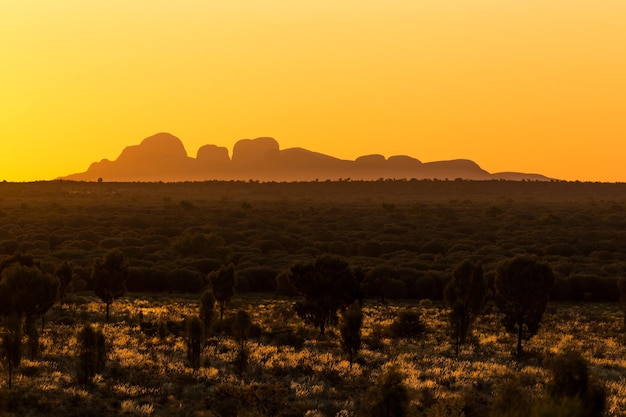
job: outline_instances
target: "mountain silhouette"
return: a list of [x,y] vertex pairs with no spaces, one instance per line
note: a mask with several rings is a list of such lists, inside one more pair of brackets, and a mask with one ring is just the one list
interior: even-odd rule
[[353,161],[340,159],[301,148],[292,148],[281,150],[279,144],[274,138],[264,137],[253,139],[242,139],[235,143],[231,158],[227,148],[210,145],[204,145],[199,149],[195,158],[189,156],[181,140],[168,133],[159,133],[145,139],[138,145],[126,147],[114,162],[106,159],[92,163],[85,172],[68,175],[62,179],[85,181],[95,181],[101,178],[107,181],[173,181],[237,180],[282,181],[302,181],[350,179],[355,180],[400,179],[448,179],[489,180],[494,179],[517,180],[551,180],[543,175],[506,172],[491,174],[472,161],[463,159],[431,162],[423,162],[410,156],[398,155],[387,158],[377,154],[362,156]]

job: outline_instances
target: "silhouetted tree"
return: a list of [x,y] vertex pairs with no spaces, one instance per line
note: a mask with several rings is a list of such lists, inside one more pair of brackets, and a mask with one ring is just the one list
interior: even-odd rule
[[117,249],[113,249],[106,253],[103,259],[99,259],[94,262],[92,269],[91,277],[93,282],[93,288],[95,293],[106,305],[106,322],[109,322],[110,310],[110,306],[114,300],[123,296],[126,292],[126,281],[129,274],[129,270],[124,253]]
[[190,316],[186,322],[186,332],[187,356],[193,369],[198,369],[200,364],[200,358],[203,335],[203,326],[200,320],[197,316]]
[[453,271],[452,278],[448,283],[444,289],[444,298],[447,305],[451,308],[450,317],[451,324],[454,332],[457,357],[459,350],[459,345],[465,343],[467,337],[471,331],[471,326],[476,316],[480,314],[487,300],[487,285],[483,273],[482,265],[468,261],[464,261],[458,265]]
[[8,374],[8,386],[10,390],[12,387],[12,380],[13,370],[21,363],[21,352],[22,320],[14,315],[3,318],[4,329],[4,333],[2,336],[2,355],[5,361]]
[[386,295],[393,276],[393,268],[384,265],[382,266],[378,266],[370,270],[365,274],[365,278],[363,284],[367,292],[367,296],[378,296],[381,303],[385,303],[385,297]]
[[80,383],[87,385],[93,376],[103,371],[107,360],[105,336],[100,329],[96,329],[91,325],[85,325],[80,332],[78,336],[79,349],[78,350],[78,359],[77,376]]
[[345,309],[357,299],[361,299],[360,286],[348,264],[342,259],[330,256],[323,256],[318,258],[312,263],[294,265],[291,269],[291,282],[295,289],[304,297],[304,301],[295,303],[294,308],[297,314],[307,323],[312,324],[323,335],[327,325],[337,323],[337,312]]
[[234,294],[234,289],[236,281],[234,265],[232,263],[227,266],[222,266],[219,270],[209,273],[208,277],[215,297],[219,304],[220,310],[220,320],[223,320],[223,313],[226,305],[230,300]]
[[66,295],[70,285],[73,276],[73,272],[72,268],[67,260],[63,261],[55,271],[55,275],[59,280],[59,300],[62,305],[65,301]]
[[207,290],[202,293],[200,300],[200,304],[199,317],[202,322],[205,336],[206,337],[210,334],[215,313],[215,304],[216,300],[214,295],[212,291]]
[[541,319],[547,305],[550,290],[554,282],[554,277],[552,271],[548,265],[539,261],[534,258],[525,256],[516,256],[501,263],[497,270],[494,284],[495,288],[495,302],[500,311],[504,314],[503,323],[508,333],[517,334],[517,349],[516,353],[518,358],[522,356],[522,340],[528,340],[537,333]]
[[359,301],[354,301],[342,314],[340,325],[341,343],[342,348],[348,355],[350,366],[352,368],[353,361],[361,348],[361,333],[363,321],[363,315]]
[[34,358],[38,351],[38,344],[39,334],[34,326],[38,317],[42,317],[42,332],[43,330],[43,315],[53,306],[57,299],[59,283],[58,279],[48,274],[43,273],[39,268],[26,266],[16,263],[3,270],[0,282],[0,299],[2,299],[2,314],[8,316],[14,316],[20,323],[24,321],[25,332],[29,339],[30,356]]
[[235,339],[240,344],[240,349],[237,356],[237,361],[239,365],[239,374],[242,376],[247,364],[248,354],[245,343],[249,335],[252,324],[251,318],[247,312],[243,310],[238,310],[232,325],[232,332]]

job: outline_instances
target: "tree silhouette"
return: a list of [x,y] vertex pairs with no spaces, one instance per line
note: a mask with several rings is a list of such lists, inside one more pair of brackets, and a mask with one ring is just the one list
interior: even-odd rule
[[252,324],[251,318],[247,312],[243,310],[238,310],[232,325],[232,332],[235,339],[240,344],[240,349],[237,357],[237,361],[239,364],[239,374],[242,375],[246,367],[248,357],[248,353],[245,346],[245,343],[249,335]]
[[8,388],[12,389],[12,380],[13,370],[21,363],[21,346],[22,326],[21,319],[14,315],[3,319],[5,330],[2,339],[2,355],[5,361],[8,374]]
[[59,280],[60,283],[59,288],[59,300],[62,305],[65,301],[66,295],[73,276],[73,272],[72,268],[67,260],[64,260],[55,271],[55,275]]
[[106,253],[103,258],[95,261],[92,268],[91,276],[93,283],[93,288],[95,293],[106,305],[106,322],[109,323],[110,311],[110,306],[114,300],[123,296],[126,292],[126,281],[129,274],[129,269],[124,254],[118,249],[113,249]]
[[223,313],[226,305],[230,300],[234,294],[235,280],[235,269],[232,263],[227,266],[222,266],[219,270],[211,272],[208,277],[215,297],[219,304],[220,310],[220,320],[223,320]]
[[455,268],[452,274],[452,278],[448,283],[444,289],[444,298],[447,305],[451,308],[450,317],[450,321],[454,332],[457,357],[459,350],[459,345],[464,343],[471,330],[471,326],[476,316],[480,314],[487,300],[487,290],[486,281],[483,276],[483,272],[482,265],[468,261],[464,261]]
[[200,364],[200,356],[203,337],[203,326],[200,320],[197,316],[192,316],[187,319],[186,326],[187,355],[193,369],[198,369]]
[[206,338],[210,334],[215,313],[215,304],[216,300],[214,295],[212,291],[206,290],[201,294],[200,302],[199,317],[203,325],[204,334]]
[[342,314],[340,326],[341,342],[342,348],[348,355],[350,366],[352,369],[353,360],[361,348],[361,332],[363,321],[363,315],[359,301],[354,301]]
[[304,301],[295,303],[294,308],[299,317],[319,330],[322,336],[327,325],[334,324],[338,322],[337,311],[346,309],[353,302],[361,297],[359,284],[348,264],[342,259],[330,256],[323,256],[318,258],[312,263],[294,265],[291,269],[291,283],[300,295],[304,296]]
[[503,323],[508,333],[517,334],[517,357],[520,358],[522,354],[522,339],[528,340],[537,333],[541,319],[547,305],[550,290],[554,282],[554,277],[551,269],[547,264],[539,262],[535,258],[524,256],[518,256],[506,260],[498,267],[494,284],[495,288],[495,302],[500,311],[504,314]]
[[106,351],[106,343],[104,335],[100,329],[95,329],[90,325],[85,325],[80,332],[78,336],[79,349],[78,354],[78,361],[77,376],[79,381],[83,384],[87,385],[95,374],[102,372],[106,363],[107,358]]
[[368,296],[378,296],[381,303],[385,304],[385,297],[387,294],[393,275],[393,270],[390,266],[382,265],[373,268],[366,273],[363,283],[367,291]]
[[58,279],[48,274],[43,273],[38,267],[23,266],[16,263],[3,270],[0,282],[0,298],[2,302],[2,313],[6,316],[14,316],[21,324],[24,320],[24,330],[29,339],[30,355],[33,359],[37,355],[39,334],[34,326],[38,317],[42,317],[42,332],[43,330],[43,315],[53,306],[57,299],[59,283]]

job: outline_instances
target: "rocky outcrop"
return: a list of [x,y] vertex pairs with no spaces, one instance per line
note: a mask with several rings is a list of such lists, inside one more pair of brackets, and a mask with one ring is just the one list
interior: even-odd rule
[[139,145],[126,147],[115,161],[103,160],[93,164],[84,173],[69,175],[65,179],[94,181],[101,177],[107,181],[156,181],[225,180],[297,181],[350,179],[356,180],[399,179],[469,179],[473,180],[512,179],[549,180],[545,177],[537,174],[523,174],[506,172],[497,174],[490,174],[473,161],[463,159],[423,163],[417,159],[407,156],[393,156],[388,159],[378,154],[362,156],[353,161],[345,160],[300,148],[280,149],[278,142],[270,137],[241,140],[235,143],[231,160],[226,148],[213,145],[205,145],[198,150],[196,158],[189,158],[181,140],[168,133],[160,133],[144,139]]

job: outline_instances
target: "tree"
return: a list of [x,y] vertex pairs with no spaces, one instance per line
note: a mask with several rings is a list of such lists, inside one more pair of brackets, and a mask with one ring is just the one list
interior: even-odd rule
[[354,358],[358,353],[361,348],[361,333],[363,321],[363,315],[359,301],[354,301],[342,314],[340,326],[341,342],[342,349],[348,354],[350,366],[351,369]]
[[294,308],[299,317],[319,330],[322,336],[327,325],[336,324],[338,320],[337,311],[344,310],[357,299],[361,300],[360,288],[359,284],[348,264],[340,258],[329,256],[323,256],[318,258],[312,263],[294,265],[291,269],[291,283],[300,295],[304,296],[304,301],[294,303]]
[[219,270],[211,272],[208,277],[215,297],[219,304],[220,310],[220,320],[222,320],[225,307],[234,294],[234,289],[236,281],[235,276],[235,269],[232,263],[227,266],[222,266]]
[[103,258],[95,261],[93,265],[91,277],[93,282],[93,288],[95,293],[106,305],[106,322],[109,323],[110,310],[110,306],[114,300],[123,296],[126,292],[126,281],[129,274],[129,270],[126,259],[122,251],[118,249],[113,249],[106,253]]
[[187,355],[193,369],[198,369],[200,364],[200,356],[203,337],[203,326],[200,320],[197,316],[192,316],[187,319],[186,326]]
[[208,336],[211,330],[214,317],[215,313],[215,304],[216,300],[214,296],[212,291],[206,290],[201,294],[200,304],[199,317],[202,323],[205,337]]
[[366,273],[363,284],[367,291],[367,296],[378,296],[381,303],[385,304],[385,297],[387,294],[390,283],[394,274],[393,268],[385,265],[381,265],[373,268]]
[[8,386],[10,390],[12,387],[12,380],[13,370],[21,363],[21,345],[22,327],[21,320],[16,316],[4,317],[4,325],[5,329],[2,338],[2,355],[5,360],[8,373]]
[[90,325],[85,325],[80,332],[78,336],[79,349],[78,354],[78,362],[77,377],[80,382],[87,385],[93,376],[103,371],[107,359],[106,350],[106,342],[105,337],[100,329],[95,329]]
[[476,316],[480,314],[487,300],[487,289],[486,280],[484,279],[482,265],[469,261],[465,261],[456,266],[453,272],[452,277],[444,289],[444,298],[447,305],[451,308],[450,319],[454,334],[456,345],[456,354],[458,357],[459,345],[465,343],[467,337],[471,330],[471,326]]
[[233,322],[232,327],[232,332],[235,339],[240,345],[241,350],[243,350],[246,341],[249,335],[252,324],[251,318],[247,312],[243,310],[238,310]]
[[20,324],[24,321],[24,332],[29,337],[30,355],[33,359],[37,355],[39,342],[39,334],[35,328],[35,324],[38,317],[42,317],[42,333],[43,331],[43,316],[56,302],[58,294],[59,282],[57,278],[43,272],[39,268],[32,266],[24,266],[16,263],[3,270],[0,282],[0,298],[2,302],[3,315],[14,317]]
[[248,358],[248,353],[245,346],[245,342],[249,335],[252,324],[251,318],[247,312],[243,310],[238,310],[232,325],[232,332],[235,339],[240,345],[240,349],[237,357],[237,361],[239,364],[239,374],[242,376],[246,366]]
[[550,290],[554,282],[554,277],[552,271],[548,265],[528,256],[516,256],[501,263],[497,270],[494,284],[495,288],[495,302],[500,311],[504,314],[503,323],[508,333],[517,334],[517,357],[520,358],[522,354],[522,340],[528,340],[537,333],[541,319],[547,305]]
[[67,260],[63,261],[55,271],[55,275],[59,280],[59,300],[62,305],[65,301],[66,296],[73,276],[73,272],[72,268]]

